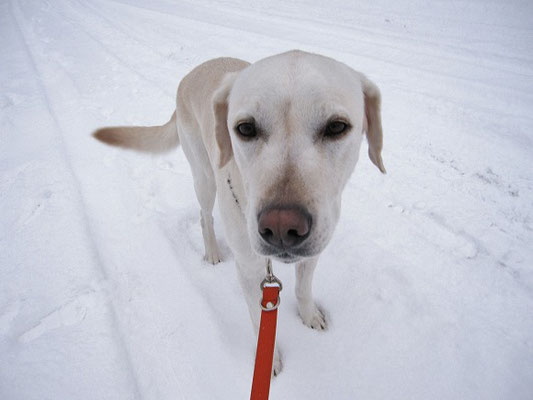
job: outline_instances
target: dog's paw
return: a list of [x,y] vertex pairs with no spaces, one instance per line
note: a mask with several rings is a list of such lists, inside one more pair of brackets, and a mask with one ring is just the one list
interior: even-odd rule
[[222,259],[220,255],[220,252],[216,243],[211,245],[210,246],[206,246],[204,258],[205,261],[213,265],[220,263]]
[[218,251],[216,251],[214,252],[206,253],[204,257],[204,260],[209,263],[213,265],[215,265],[221,262],[221,258],[219,255]]
[[311,311],[306,313],[300,312],[300,316],[304,324],[309,327],[316,330],[327,330],[327,323],[323,312],[319,308],[314,305]]
[[274,355],[273,363],[272,376],[275,377],[279,375],[282,370],[283,366],[282,362],[281,355],[277,348],[276,349]]

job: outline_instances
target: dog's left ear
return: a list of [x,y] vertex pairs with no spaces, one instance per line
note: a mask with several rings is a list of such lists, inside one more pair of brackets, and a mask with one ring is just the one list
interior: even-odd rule
[[215,136],[219,151],[218,167],[221,168],[225,166],[231,159],[233,155],[233,151],[228,126],[228,99],[232,86],[239,72],[230,72],[224,77],[219,87],[215,92],[212,99],[213,109],[215,121]]
[[381,156],[381,152],[383,145],[383,136],[381,120],[381,97],[379,89],[376,85],[362,74],[360,73],[365,106],[364,129],[366,132],[369,148],[369,156],[374,165],[376,165],[381,172],[385,174],[386,172]]

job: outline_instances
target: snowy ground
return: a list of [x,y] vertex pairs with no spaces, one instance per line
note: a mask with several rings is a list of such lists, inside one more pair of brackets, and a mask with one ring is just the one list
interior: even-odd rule
[[272,382],[271,399],[533,399],[533,173],[531,159],[533,152],[533,3],[529,1],[377,1],[354,5],[335,0],[248,2],[244,0],[213,1],[42,1],[10,0],[0,3],[0,399],[245,399],[249,396],[255,342],[229,250],[217,225],[226,262],[214,267],[201,262],[203,247],[189,168],[181,151],[156,158],[112,149],[91,139],[91,130],[104,125],[162,123],[171,115],[176,85],[184,74],[202,61],[217,56],[234,56],[252,61],[296,47],[332,56],[368,74],[382,89],[386,176],[381,176],[364,156],[345,191],[341,222],[317,269],[314,293],[328,314],[329,331],[321,333],[308,329],[297,319],[292,266],[274,265],[285,284],[277,338],[284,357],[284,372]]

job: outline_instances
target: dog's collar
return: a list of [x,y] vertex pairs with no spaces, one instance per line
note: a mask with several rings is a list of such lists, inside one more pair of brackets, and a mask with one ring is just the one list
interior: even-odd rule
[[228,174],[227,183],[232,194],[233,198],[239,209],[241,209],[241,205],[237,196],[235,193],[232,183],[231,177],[229,173]]

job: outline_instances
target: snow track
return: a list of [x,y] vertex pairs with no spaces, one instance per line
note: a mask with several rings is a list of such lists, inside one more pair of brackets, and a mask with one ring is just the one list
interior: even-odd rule
[[249,396],[255,342],[228,248],[216,223],[224,262],[214,268],[204,263],[199,217],[188,166],[180,150],[157,159],[104,147],[89,136],[93,128],[117,124],[153,124],[166,121],[173,109],[176,86],[183,75],[205,59],[228,55],[253,61],[295,47],[332,56],[365,73],[382,88],[387,176],[380,176],[363,153],[357,170],[346,189],[341,221],[332,242],[321,259],[315,283],[315,294],[329,321],[329,330],[323,334],[306,329],[296,316],[292,267],[274,266],[285,285],[278,335],[285,371],[273,382],[272,399],[528,399],[533,397],[533,215],[532,132],[533,80],[533,8],[529,1],[495,2],[393,2],[382,0],[367,3],[295,1],[248,4],[242,0],[212,1],[65,0],[49,1],[11,0],[0,5],[0,182],[0,399],[237,399]]

